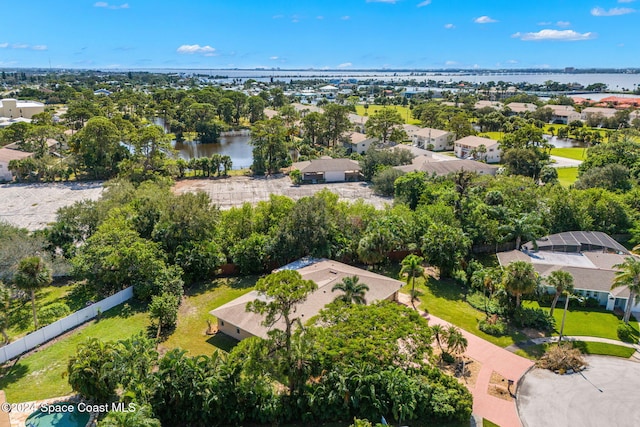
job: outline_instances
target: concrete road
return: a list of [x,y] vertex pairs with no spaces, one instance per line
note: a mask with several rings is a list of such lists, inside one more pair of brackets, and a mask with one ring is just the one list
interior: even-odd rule
[[55,221],[56,213],[59,208],[70,205],[78,201],[86,199],[97,200],[103,192],[103,183],[84,183],[29,184],[10,184],[0,185],[0,221],[4,220],[13,225],[31,230],[43,229],[49,223]]
[[254,204],[260,201],[269,200],[270,194],[284,195],[296,200],[306,196],[311,196],[325,188],[339,195],[340,200],[354,201],[361,199],[377,208],[382,208],[387,204],[393,204],[392,198],[387,198],[374,195],[372,189],[366,183],[360,182],[313,184],[294,186],[288,177],[280,176],[267,178],[263,177],[256,178],[243,176],[218,179],[181,180],[174,186],[174,191],[179,194],[186,192],[200,190],[206,192],[211,198],[214,204],[225,210],[235,206],[239,206],[247,202]]
[[620,427],[638,426],[640,421],[640,405],[638,405],[638,390],[640,390],[640,363],[621,358],[601,356],[587,356],[588,368],[581,373],[566,375],[558,375],[548,370],[534,369],[525,375],[517,394],[517,404],[522,423],[526,427],[570,426],[593,427],[613,426]]
[[555,163],[551,163],[551,166],[556,168],[560,168],[577,167],[581,165],[583,161],[579,160],[571,159],[563,157],[555,156],[550,156],[551,160],[555,161],[553,162]]

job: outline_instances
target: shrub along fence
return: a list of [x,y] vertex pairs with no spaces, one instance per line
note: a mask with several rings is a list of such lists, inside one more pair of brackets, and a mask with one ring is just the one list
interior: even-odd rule
[[31,333],[20,339],[0,348],[0,364],[12,359],[35,348],[40,345],[91,319],[95,318],[99,312],[103,312],[132,298],[133,296],[133,287],[129,287],[115,294],[100,301],[75,312],[46,326]]

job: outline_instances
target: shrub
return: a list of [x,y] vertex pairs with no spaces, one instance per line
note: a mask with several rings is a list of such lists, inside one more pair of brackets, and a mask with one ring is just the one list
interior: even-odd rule
[[64,303],[57,302],[59,303],[53,303],[43,308],[40,312],[38,318],[39,318],[39,322],[42,326],[50,324],[61,318],[66,316],[70,314],[70,308]]
[[624,324],[620,324],[617,328],[617,335],[620,340],[624,342],[633,343],[638,343],[638,332],[630,326]]
[[491,335],[496,336],[501,336],[506,335],[507,331],[507,325],[503,322],[497,319],[493,320],[489,319],[490,320],[481,320],[479,323],[479,329],[484,332]]
[[550,346],[542,357],[536,363],[537,367],[551,370],[558,373],[563,374],[570,369],[576,370],[580,370],[587,365],[580,350],[573,347],[573,345],[569,343],[560,343],[560,344]]
[[450,353],[445,351],[441,353],[441,357],[444,362],[449,363],[454,363],[455,361],[455,357],[451,354]]
[[584,300],[584,307],[591,308],[596,308],[600,307],[600,303],[598,299],[591,297],[589,297]]
[[302,178],[302,174],[300,170],[294,169],[296,170],[291,171],[289,177],[290,175],[290,178],[295,185],[299,185],[301,184],[303,180]]
[[532,328],[540,330],[552,330],[555,325],[555,319],[541,309],[519,307],[514,312],[513,320],[519,327],[528,328]]
[[501,305],[499,300],[495,298],[488,298],[481,292],[474,292],[467,295],[466,300],[470,305],[476,309],[484,312],[485,308],[489,314],[496,314],[501,315],[504,313],[504,309]]

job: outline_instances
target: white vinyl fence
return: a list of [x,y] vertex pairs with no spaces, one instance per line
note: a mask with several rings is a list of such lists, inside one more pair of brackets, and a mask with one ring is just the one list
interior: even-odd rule
[[35,331],[18,340],[0,348],[0,364],[12,359],[54,338],[79,325],[97,316],[98,312],[104,312],[132,298],[133,296],[133,287],[129,287],[109,297],[75,312],[53,323]]

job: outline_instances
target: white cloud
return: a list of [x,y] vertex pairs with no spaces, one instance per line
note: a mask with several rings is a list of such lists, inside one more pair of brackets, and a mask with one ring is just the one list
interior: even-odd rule
[[203,54],[206,56],[214,56],[216,49],[208,45],[204,46],[200,46],[198,43],[193,45],[181,45],[177,50],[178,53],[183,54]]
[[591,10],[591,15],[600,17],[609,16],[616,16],[634,13],[636,9],[628,8],[612,8],[607,10],[600,7],[596,7]]
[[0,43],[0,48],[7,48],[9,45],[10,44],[6,42],[4,43]]
[[41,51],[47,50],[49,48],[45,45],[35,45],[30,49],[34,50]]
[[431,4],[431,0],[425,0],[423,1],[416,6],[419,8],[424,7],[429,5]]
[[498,22],[497,20],[493,19],[488,16],[481,16],[473,20],[475,23],[482,24],[494,23]]
[[454,29],[455,27],[455,25],[451,23],[447,23],[449,24],[445,24],[444,27],[446,29]]
[[513,38],[518,38],[524,41],[543,41],[547,40],[556,41],[577,41],[588,40],[596,38],[596,34],[592,32],[583,33],[579,33],[572,30],[561,30],[545,29],[537,32],[522,33],[518,32],[512,35]]
[[119,9],[129,9],[129,7],[128,3],[124,3],[120,5],[110,5],[109,3],[100,1],[101,2],[98,2],[94,3],[94,7],[101,8],[105,8],[114,10]]
[[506,61],[508,64],[518,64],[519,62],[519,61],[511,59]]
[[280,14],[276,15],[275,15],[271,18],[274,19],[280,19],[284,18],[284,15]]
[[449,60],[445,62],[446,67],[447,66],[451,66],[458,65],[458,62],[456,61]]
[[556,24],[556,26],[561,27],[567,27],[571,25],[572,24],[568,21],[558,21]]
[[352,65],[352,63],[350,62],[344,62],[346,63],[342,63],[338,65],[338,69],[339,68],[351,67]]
[[346,15],[344,16],[343,16],[339,19],[344,20],[350,20],[350,16]]
[[277,56],[272,56],[268,59],[273,60],[277,60],[280,58]]
[[25,49],[29,48],[29,45],[27,44],[21,43],[17,43],[10,46],[14,49]]
[[537,25],[542,26],[547,26],[552,25],[552,22],[550,21],[541,21],[543,22],[538,22]]
[[325,19],[324,18],[324,16],[320,15],[316,17],[316,19],[321,20]]

